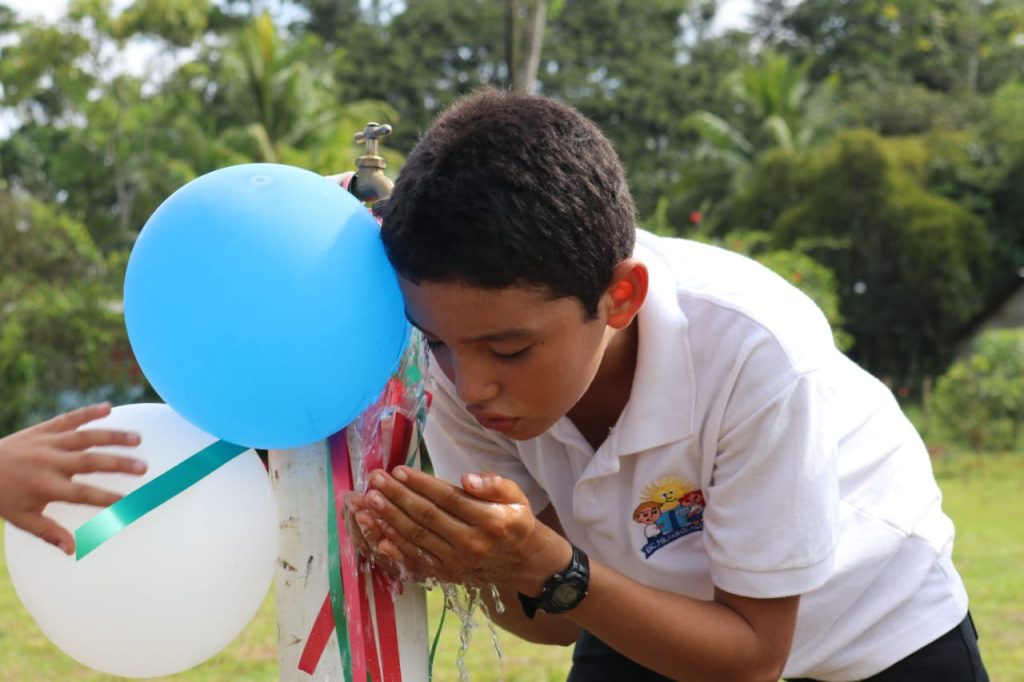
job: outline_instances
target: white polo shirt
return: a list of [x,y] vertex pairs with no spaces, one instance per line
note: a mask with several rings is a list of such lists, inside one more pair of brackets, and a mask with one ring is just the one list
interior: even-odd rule
[[596,452],[566,417],[546,433],[528,441],[515,441],[481,427],[465,409],[452,384],[434,368],[434,398],[424,434],[437,475],[457,483],[463,472],[494,471],[519,483],[536,513],[552,504],[570,540],[594,558],[647,585],[699,599],[711,599],[714,587],[756,599],[802,594],[793,646],[784,675],[835,681],[867,678],[952,629],[966,616],[967,595],[951,560],[953,525],[943,512],[925,447],[887,388],[836,350],[827,321],[810,299],[759,263],[716,247],[639,232],[635,255],[650,269],[649,295],[639,315],[638,358],[631,396],[614,428]]

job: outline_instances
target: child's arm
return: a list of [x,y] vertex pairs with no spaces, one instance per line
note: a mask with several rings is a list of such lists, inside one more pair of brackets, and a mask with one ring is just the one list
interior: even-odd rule
[[50,501],[61,501],[105,507],[120,499],[121,495],[73,482],[74,474],[100,472],[145,473],[146,463],[135,459],[87,451],[91,447],[114,446],[137,446],[140,442],[139,435],[126,432],[96,429],[76,430],[81,426],[110,414],[110,404],[98,404],[68,412],[0,439],[0,517],[58,547],[68,554],[73,552],[74,540],[70,532],[42,514],[44,509]]
[[[505,597],[519,592],[537,596],[547,578],[569,565],[571,545],[553,529],[535,520],[522,493],[512,481],[491,475],[464,476],[463,490],[418,471],[399,467],[391,477],[381,472],[371,475],[371,489],[356,519],[376,550],[412,575],[437,577],[445,581],[499,585]],[[683,676],[691,680],[777,680],[788,655],[797,614],[798,596],[775,599],[752,599],[717,590],[712,601],[697,600],[646,586],[592,559],[589,594],[577,608],[562,616],[548,616],[547,621],[567,621],[566,629],[543,626],[511,611],[519,608],[518,599],[506,600],[509,617],[498,621],[513,631],[535,641],[568,642],[559,636],[585,628],[627,657],[668,676]]]

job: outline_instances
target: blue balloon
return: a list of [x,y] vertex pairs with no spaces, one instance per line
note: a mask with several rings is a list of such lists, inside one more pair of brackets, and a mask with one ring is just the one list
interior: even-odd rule
[[249,447],[286,448],[315,442],[343,428],[375,399],[397,366],[410,333],[396,276],[386,257],[377,222],[354,196],[321,176],[299,168],[274,164],[245,164],[217,170],[193,180],[170,196],[149,218],[130,254],[124,288],[125,319],[131,347],[147,379],[167,404],[197,426],[222,439]]

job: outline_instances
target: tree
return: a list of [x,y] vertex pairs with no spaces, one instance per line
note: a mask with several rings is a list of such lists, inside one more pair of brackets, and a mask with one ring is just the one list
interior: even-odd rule
[[[326,173],[349,169],[361,151],[354,144],[353,135],[370,120],[397,121],[398,116],[391,107],[380,101],[358,101],[338,102],[331,61],[319,39],[309,34],[295,37],[281,32],[270,15],[264,12],[254,17],[232,34],[226,44],[208,46],[202,58],[206,68],[198,76],[200,90],[213,93],[208,102],[214,125],[207,133],[208,142],[237,161],[256,161],[293,164]],[[400,165],[402,157],[390,149],[383,154],[394,165]]]
[[[1024,46],[1014,43],[1013,36],[1021,32],[1023,8],[1017,0],[903,0],[896,2],[833,0],[805,0],[788,7],[782,23],[785,29],[780,47],[818,56],[816,77],[828,72],[841,73],[844,82],[850,84],[878,77],[884,82],[915,84],[943,92],[990,92],[1013,75],[1016,70],[1008,60],[1013,59],[1018,66],[1024,55]],[[759,0],[762,18],[779,6],[774,0]]]
[[[582,110],[609,135],[625,164],[640,215],[652,214],[660,197],[668,195],[688,159],[687,142],[692,135],[680,124],[686,113],[711,104],[714,78],[707,75],[708,62],[695,63],[694,47],[686,42],[685,22],[701,22],[701,15],[690,14],[694,4],[688,0],[653,0],[641,3],[626,3],[621,0],[567,0],[557,18],[548,24],[548,36],[540,70],[541,92],[564,99]],[[721,63],[728,64],[735,58],[723,51]]]
[[300,25],[301,30],[322,39],[325,53],[334,55],[331,63],[338,89],[334,100],[339,103],[366,100],[386,102],[401,120],[388,147],[407,152],[440,110],[458,97],[483,84],[501,86],[507,84],[504,32],[505,25],[505,4],[488,0],[469,0],[453,3],[443,0],[421,0],[411,3],[361,3],[356,0],[302,0],[296,3],[309,12],[309,19]]
[[[596,121],[613,141],[628,170],[641,215],[649,214],[674,183],[686,157],[685,147],[690,134],[679,125],[684,113],[710,105],[717,98],[718,76],[738,60],[732,46],[743,39],[732,36],[715,47],[689,43],[687,34],[702,35],[712,16],[708,2],[696,3],[686,0],[655,0],[641,3],[622,0],[564,0],[546,2],[546,13],[536,0],[468,0],[454,4],[445,0],[418,0],[414,3],[360,3],[355,0],[300,0],[310,15],[302,28],[323,38],[327,50],[340,51],[334,74],[351,98],[383,98],[397,110],[402,121],[392,144],[406,152],[439,111],[456,98],[482,85],[501,86],[530,82],[537,91],[568,101]],[[536,60],[536,80],[528,76]],[[543,18],[543,40],[538,39]]]
[[[547,0],[538,0],[525,4],[517,0],[506,0],[506,24],[505,31],[507,83],[509,89],[524,92],[533,92],[535,88],[544,40],[545,27],[549,8]],[[559,2],[552,5],[556,12],[560,9],[563,3]],[[525,32],[521,29],[524,22],[528,28]]]
[[975,283],[989,265],[989,252],[983,221],[947,199],[928,192],[895,160],[895,154],[874,132],[853,130],[840,132],[833,141],[810,155],[800,182],[800,201],[782,212],[772,229],[779,244],[808,253],[835,272],[840,285],[842,315],[856,342],[850,353],[872,372],[912,385],[925,374],[934,374],[948,362],[959,329],[981,307],[982,297]]
[[[807,151],[831,133],[840,121],[840,110],[835,100],[836,86],[834,77],[815,84],[807,78],[813,62],[793,64],[788,56],[766,50],[760,54],[757,63],[742,66],[730,74],[727,80],[732,97],[730,120],[706,110],[693,112],[684,119],[683,124],[697,133],[699,140],[694,161],[683,174],[678,201],[685,211],[701,206],[706,229],[714,230],[716,225],[729,224],[733,218],[731,204],[738,197],[747,193],[760,157],[770,150],[778,149],[786,152]],[[748,224],[749,229],[766,229],[768,225]]]
[[[4,86],[0,106],[18,121],[16,133],[0,143],[0,158],[7,178],[41,200],[61,205],[64,211],[87,226],[102,249],[128,246],[150,212],[176,185],[165,161],[175,158],[179,125],[199,112],[198,100],[182,92],[162,96],[152,91],[161,83],[128,73],[117,67],[114,57],[126,48],[128,38],[122,34],[127,24],[118,24],[108,0],[74,1],[67,16],[52,25],[32,21],[19,26],[15,39],[0,52],[0,81]],[[145,78],[153,78],[154,68]]]
[[0,406],[0,432],[7,433],[52,413],[57,407],[60,393],[70,391],[90,392],[96,398],[114,398],[140,379],[132,374],[135,365],[120,359],[128,346],[117,305],[120,278],[116,262],[104,258],[80,223],[21,193],[0,186],[0,270],[5,274],[0,280],[0,392],[5,396]]

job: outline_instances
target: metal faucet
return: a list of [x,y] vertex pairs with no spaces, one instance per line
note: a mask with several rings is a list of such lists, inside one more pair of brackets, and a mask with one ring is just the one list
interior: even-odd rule
[[375,122],[369,122],[363,130],[355,134],[354,139],[357,143],[366,143],[366,153],[356,159],[357,171],[349,186],[349,191],[365,203],[377,204],[390,196],[393,186],[393,181],[384,174],[383,170],[386,166],[385,160],[379,155],[379,141],[392,133],[392,127],[387,124],[379,124]]

